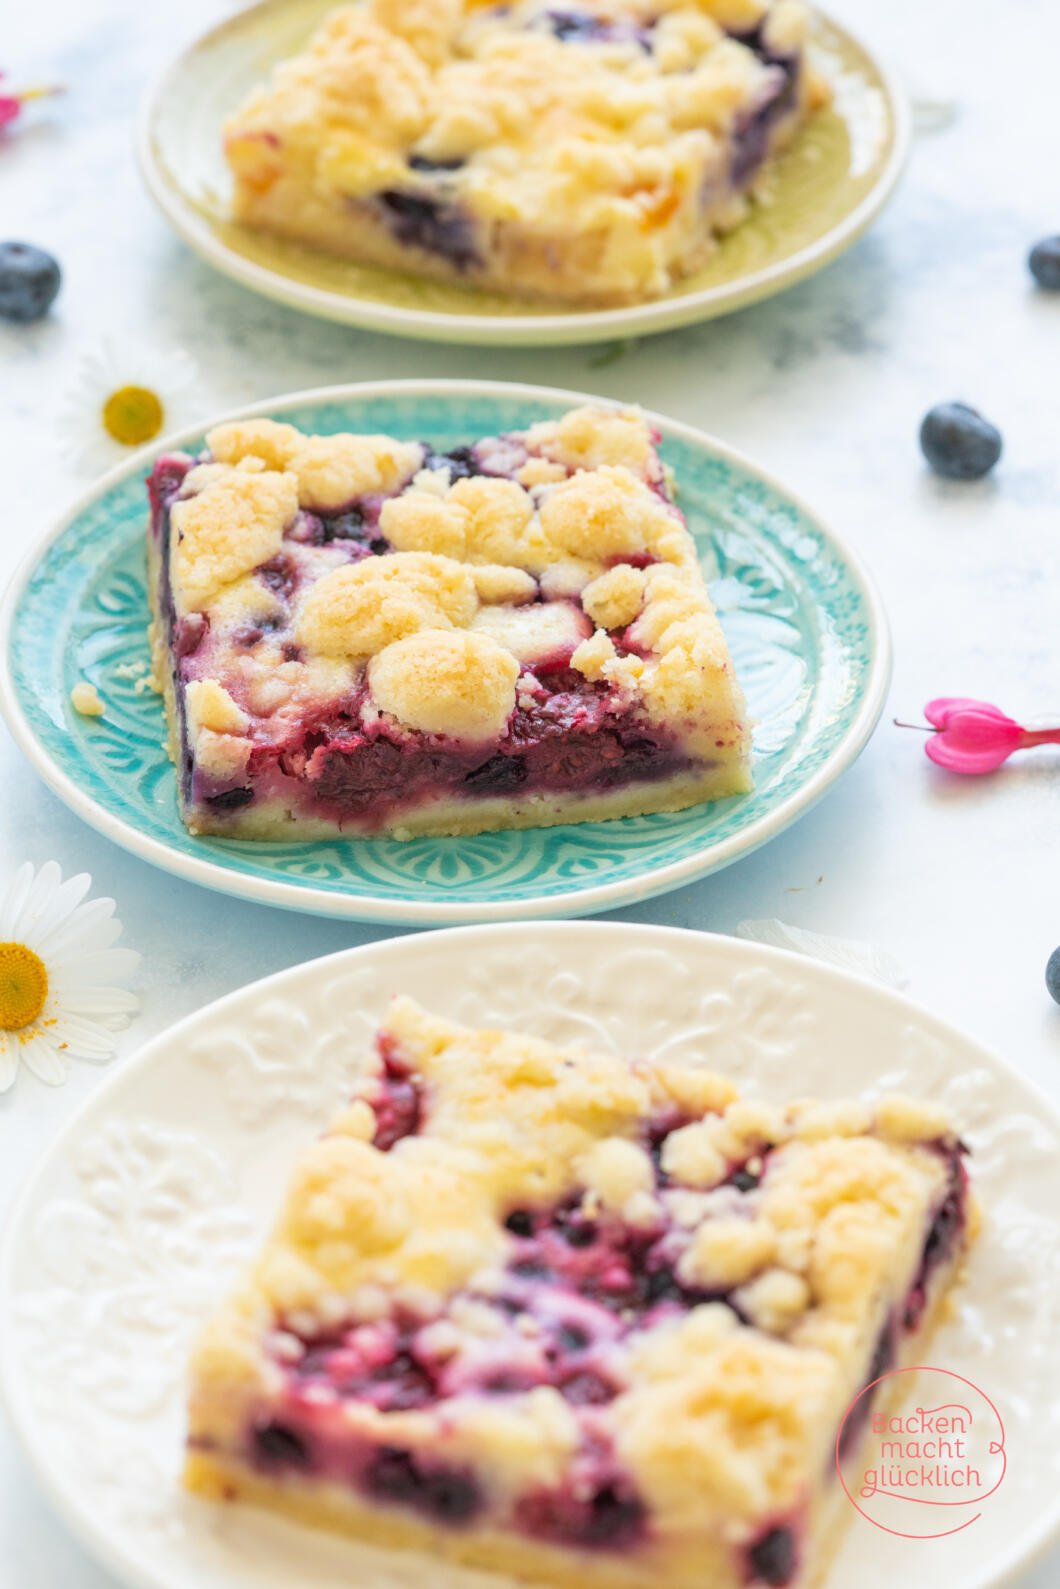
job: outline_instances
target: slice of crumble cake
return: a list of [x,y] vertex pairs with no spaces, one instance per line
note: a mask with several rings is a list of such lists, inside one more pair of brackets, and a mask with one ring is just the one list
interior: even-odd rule
[[788,144],[827,94],[807,59],[807,12],[799,0],[582,0],[571,6],[531,0],[493,7],[474,0],[369,0],[335,10],[300,55],[281,64],[225,126],[225,152],[234,176],[234,214],[246,224],[358,261],[530,297],[603,304],[639,301],[666,291],[707,258],[717,236],[746,217],[749,195],[771,156]]
[[968,1243],[972,1215],[964,1149],[942,1111],[894,1096],[875,1102],[771,1104],[741,1100],[729,1080],[687,1064],[584,1053],[497,1031],[463,1029],[402,999],[394,1003],[351,1103],[303,1156],[262,1257],[199,1341],[192,1372],[186,1482],[205,1496],[247,1500],[375,1542],[567,1589],[750,1589],[807,1589],[816,1579],[848,1508],[832,1464],[838,1429],[851,1402],[890,1368],[916,1361]]
[[270,420],[237,421],[212,430],[203,455],[164,455],[151,475],[150,579],[156,681],[165,696],[183,818],[191,831],[265,840],[352,834],[453,834],[674,810],[749,788],[749,732],[743,698],[698,564],[695,545],[672,499],[649,426],[635,411],[586,407],[518,433],[489,437],[446,452],[380,435],[310,435]]

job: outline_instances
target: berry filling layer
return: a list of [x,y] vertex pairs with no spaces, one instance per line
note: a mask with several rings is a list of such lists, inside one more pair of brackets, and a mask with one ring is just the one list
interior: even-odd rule
[[730,176],[734,187],[745,187],[768,158],[777,125],[797,112],[800,80],[803,67],[801,54],[782,54],[770,48],[760,27],[749,33],[734,35],[744,44],[770,69],[770,74],[756,104],[748,108],[741,117],[734,139],[730,163]]
[[[691,758],[674,737],[602,680],[591,681],[569,665],[575,648],[593,629],[575,595],[548,599],[537,583],[518,607],[505,609],[523,632],[547,636],[520,668],[514,709],[501,736],[482,743],[411,730],[375,708],[366,672],[352,686],[290,711],[282,667],[308,660],[294,633],[299,604],[322,574],[384,556],[396,550],[379,527],[384,496],[365,496],[330,512],[299,510],[284,532],[282,549],[247,575],[246,620],[222,632],[204,611],[177,617],[170,585],[171,512],[184,499],[184,480],[207,456],[168,455],[158,461],[149,480],[153,534],[160,558],[159,606],[173,669],[181,785],[185,802],[221,819],[264,803],[334,824],[355,823],[359,832],[384,828],[399,814],[439,801],[603,794],[630,784],[646,785],[715,766],[710,758]],[[198,680],[221,679],[246,721],[240,730],[246,753],[231,765],[197,760],[188,728],[185,694]],[[484,477],[506,481],[527,456],[515,439],[501,437],[440,453],[423,446],[423,468],[445,472],[450,482]],[[618,658],[639,654],[625,625],[609,636]],[[634,553],[620,560],[641,571],[655,561],[650,554]]]
[[[483,1516],[534,1539],[593,1552],[629,1552],[652,1540],[651,1510],[621,1463],[597,1416],[627,1390],[628,1348],[647,1332],[705,1302],[723,1302],[748,1323],[730,1290],[708,1291],[683,1283],[678,1272],[687,1236],[668,1212],[669,1180],[660,1167],[668,1136],[688,1123],[676,1110],[646,1127],[663,1214],[645,1229],[602,1212],[580,1193],[551,1208],[512,1208],[502,1221],[510,1239],[507,1261],[487,1289],[461,1292],[441,1312],[422,1317],[408,1309],[312,1335],[301,1334],[294,1319],[283,1320],[273,1339],[272,1360],[285,1379],[285,1391],[246,1432],[245,1461],[268,1478],[311,1477],[353,1487],[372,1502],[408,1509],[433,1523],[463,1529]],[[579,1444],[562,1487],[530,1489],[497,1513],[488,1474],[444,1456],[447,1409],[527,1395],[545,1386],[559,1394],[578,1422]],[[886,1320],[864,1378],[868,1386],[894,1365],[901,1336],[919,1327],[938,1270],[952,1260],[965,1233],[968,1187],[961,1147],[938,1145],[947,1165],[947,1185],[928,1229],[916,1278],[905,1300]],[[376,1073],[362,1092],[376,1113],[375,1145],[385,1152],[430,1126],[430,1096],[399,1047],[383,1038]],[[803,1519],[778,1517],[742,1550],[740,1571],[747,1586],[787,1589],[801,1570]],[[431,1449],[353,1432],[345,1411],[355,1403],[381,1415],[434,1414],[441,1437]],[[733,1166],[715,1196],[724,1195],[726,1209],[750,1207],[770,1173],[771,1146]],[[862,1426],[848,1421],[844,1448],[850,1449]]]

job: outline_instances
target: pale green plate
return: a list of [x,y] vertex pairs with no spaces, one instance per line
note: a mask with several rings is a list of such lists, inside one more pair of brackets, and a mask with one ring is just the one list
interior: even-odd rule
[[[662,454],[676,472],[680,503],[696,537],[755,725],[755,793],[679,812],[594,824],[401,843],[383,839],[272,845],[189,836],[177,815],[175,775],[163,748],[164,722],[160,699],[142,686],[147,669],[144,476],[153,456],[173,446],[198,446],[208,425],[174,438],[109,474],[74,507],[16,578],[0,613],[0,704],[16,739],[47,783],[85,820],[126,848],[173,873],[235,895],[324,915],[408,924],[584,914],[645,899],[726,865],[782,830],[817,799],[856,757],[879,717],[889,677],[889,642],[878,599],[854,558],[796,499],[746,460],[687,426],[650,415],[663,433]],[[248,409],[318,431],[367,430],[449,446],[561,413],[584,397],[579,394],[495,382],[386,382],[296,394]],[[104,718],[82,718],[70,705],[70,690],[83,678],[95,684],[107,707]]]
[[216,268],[266,296],[325,318],[426,340],[499,345],[585,343],[661,331],[726,313],[788,287],[833,260],[867,228],[892,193],[908,152],[909,120],[904,100],[880,64],[844,28],[818,14],[815,18],[815,61],[833,88],[832,106],[820,113],[773,168],[751,218],[723,241],[707,265],[667,296],[641,305],[607,310],[566,311],[348,263],[248,230],[229,219],[230,183],[220,144],[222,123],[277,61],[297,51],[335,0],[264,0],[208,31],[174,62],[147,98],[137,141],[141,167],[150,191],[181,238]]

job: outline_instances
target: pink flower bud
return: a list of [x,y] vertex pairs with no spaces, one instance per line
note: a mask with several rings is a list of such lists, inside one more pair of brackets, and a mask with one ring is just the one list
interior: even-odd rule
[[991,704],[964,698],[939,698],[929,703],[925,710],[926,718],[939,730],[926,744],[927,755],[939,765],[958,773],[972,775],[994,771],[1020,746],[1023,731],[1019,724]]

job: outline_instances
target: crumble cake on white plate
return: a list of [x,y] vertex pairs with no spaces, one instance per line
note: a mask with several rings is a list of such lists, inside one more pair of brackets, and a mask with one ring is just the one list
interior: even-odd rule
[[526,0],[498,7],[475,0],[368,0],[333,11],[298,57],[284,62],[225,124],[225,152],[234,177],[234,214],[242,222],[349,259],[523,296],[600,305],[637,302],[664,293],[705,260],[719,235],[744,219],[753,188],[772,155],[789,143],[827,93],[807,59],[808,15],[800,0],[577,0],[571,5]]
[[636,411],[589,406],[515,432],[438,453],[426,444],[376,435],[311,435],[264,418],[222,424],[209,434],[205,453],[163,455],[151,474],[150,581],[155,680],[165,697],[183,819],[191,831],[263,840],[355,835],[463,834],[680,809],[750,788],[750,736],[743,697],[683,518],[672,499],[651,429]]
[[[975,1225],[963,1147],[942,1111],[895,1095],[874,1102],[771,1104],[741,1100],[728,1079],[691,1065],[565,1050],[527,1037],[458,1026],[395,1000],[350,1103],[303,1156],[262,1256],[201,1337],[192,1366],[186,1481],[193,1490],[218,1499],[245,1500],[382,1545],[425,1553],[440,1577],[446,1561],[476,1565],[548,1585],[605,1589],[809,1589],[823,1571],[847,1507],[833,1467],[838,1432],[850,1403],[890,1368],[917,1361]],[[850,1451],[862,1434],[854,1416],[842,1426]]]

